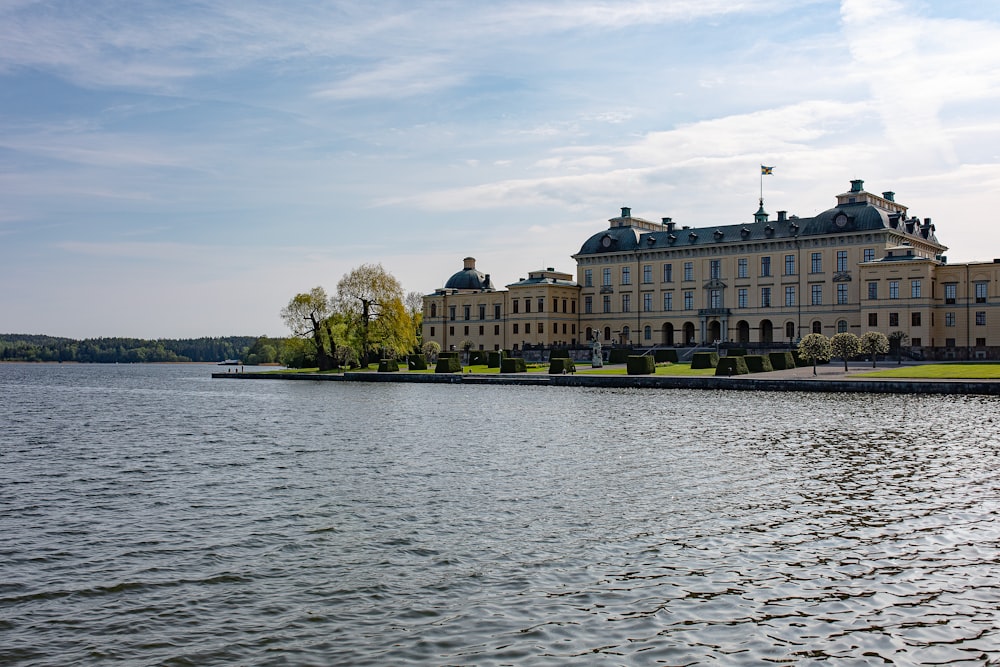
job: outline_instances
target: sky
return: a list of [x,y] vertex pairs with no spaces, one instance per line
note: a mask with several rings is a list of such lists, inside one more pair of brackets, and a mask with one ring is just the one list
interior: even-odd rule
[[[626,205],[639,217],[702,227],[751,221],[762,186],[766,209],[807,217],[829,208],[856,178],[872,193],[892,190],[913,216],[933,219],[950,262],[1000,258],[1000,113],[1000,2],[890,0],[695,0],[643,1],[543,0],[490,2],[363,0],[325,2],[0,0],[0,333],[157,338],[289,334],[278,313],[294,295],[320,285],[333,294],[340,277],[361,264],[379,263],[410,292],[431,293],[469,257],[500,286],[547,267],[575,274],[574,253]],[[775,166],[761,181],[760,165]]]

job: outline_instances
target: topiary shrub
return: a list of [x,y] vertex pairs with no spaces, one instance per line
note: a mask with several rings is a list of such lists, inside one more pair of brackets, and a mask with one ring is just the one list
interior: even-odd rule
[[462,372],[462,365],[457,353],[444,353],[439,356],[435,369],[435,373],[447,373]]
[[549,358],[550,361],[560,358],[570,358],[570,354],[568,349],[564,348],[554,348],[550,351]]
[[612,348],[609,353],[609,359],[608,363],[613,364],[622,364],[626,363],[631,351],[624,348]]
[[736,356],[746,356],[747,352],[746,348],[730,348],[727,352],[727,356],[735,357]]
[[742,357],[745,361],[748,369],[750,373],[770,372],[774,370],[774,369],[768,356],[760,355],[747,355]]
[[410,354],[407,360],[409,370],[425,370],[428,368],[427,357],[423,354]]
[[501,359],[505,356],[503,350],[499,351],[492,351],[488,352],[487,359],[487,364],[488,368],[500,368],[501,363]]
[[379,361],[378,372],[399,372],[399,366],[397,360],[393,359],[382,359]]
[[469,352],[469,365],[486,365],[488,360],[488,355],[487,351],[481,350],[477,350]]
[[555,374],[574,373],[576,370],[574,361],[569,358],[556,357],[550,360],[549,374]]
[[438,354],[438,358],[460,358],[460,352],[456,351],[445,351]]
[[627,375],[643,375],[655,373],[655,360],[653,356],[647,355],[631,355],[627,357]]
[[795,358],[791,352],[785,351],[787,352],[771,352],[768,356],[770,362],[773,370],[782,370],[791,369],[796,367]]
[[658,349],[654,351],[654,358],[656,363],[678,363],[679,361],[678,355],[676,349]]
[[719,355],[715,352],[697,352],[693,354],[691,365],[691,369],[699,369],[716,368],[719,363]]
[[519,357],[515,357],[511,358],[502,358],[500,368],[501,373],[512,373],[527,372],[527,368],[525,360]]
[[720,376],[741,375],[750,373],[746,361],[746,357],[742,356],[735,356],[720,359],[716,368],[715,376]]

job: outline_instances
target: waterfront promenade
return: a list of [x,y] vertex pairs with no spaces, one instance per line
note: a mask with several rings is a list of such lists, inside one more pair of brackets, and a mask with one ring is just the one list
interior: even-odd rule
[[[371,382],[435,383],[540,386],[625,387],[643,388],[757,391],[801,391],[820,392],[1000,395],[1000,380],[890,378],[865,378],[865,374],[873,370],[869,361],[849,363],[846,373],[842,363],[833,362],[818,366],[814,376],[812,366],[738,376],[613,375],[580,373],[560,375],[540,373],[497,374],[457,373],[443,374],[401,371],[392,373],[362,372],[329,373],[273,372],[214,372],[212,378]],[[890,363],[882,363],[876,370],[897,367]]]

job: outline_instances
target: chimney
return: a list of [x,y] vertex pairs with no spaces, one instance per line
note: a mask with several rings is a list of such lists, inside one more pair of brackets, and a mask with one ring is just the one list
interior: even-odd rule
[[882,195],[885,199],[891,202],[895,202],[894,197],[895,193],[892,191],[886,191],[882,193]]
[[864,181],[860,179],[851,180],[851,192],[863,192],[863,187]]
[[668,232],[674,231],[675,222],[674,224],[671,217],[662,217],[662,225],[666,227]]
[[778,219],[777,217],[778,222],[783,222],[787,221],[787,211],[782,210],[778,210],[777,213]]
[[471,257],[466,257],[463,261],[463,270],[474,270],[476,267],[476,262],[475,258]]
[[621,216],[622,218],[626,218],[631,217],[631,211],[630,207],[621,207]]

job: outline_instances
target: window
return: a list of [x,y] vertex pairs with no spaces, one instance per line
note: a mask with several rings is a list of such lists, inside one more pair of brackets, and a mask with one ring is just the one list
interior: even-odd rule
[[945,327],[952,327],[956,326],[956,320],[954,312],[945,312]]
[[889,327],[899,327],[899,314],[896,312],[890,312],[889,315]]
[[643,338],[648,341],[652,339],[652,329],[650,325],[645,325],[643,332]]
[[822,285],[811,285],[811,305],[817,306],[822,304]]
[[874,300],[878,299],[878,283],[874,281],[868,283],[868,300]]
[[922,341],[920,337],[915,337],[911,339],[911,345],[914,347],[921,347]]
[[849,286],[845,283],[839,283],[837,286],[837,305],[845,305],[849,303],[849,295],[848,288]]
[[795,255],[791,254],[785,256],[785,275],[795,275]]
[[875,257],[875,252],[873,248],[868,248],[863,250],[863,262],[870,262],[874,261]]
[[684,309],[689,310],[693,309],[693,295],[694,293],[690,291],[686,291],[683,296],[684,300]]
[[978,326],[986,326],[986,311],[975,311],[975,324]]
[[748,308],[748,288],[739,288],[737,292],[737,304],[739,308]]
[[[568,300],[564,298],[562,300],[562,312],[565,313],[567,312],[567,308]],[[555,299],[554,302],[555,304]]]
[[771,307],[771,287],[761,287],[761,307]]
[[911,280],[911,298],[921,298],[922,289],[921,280]]
[[868,313],[868,326],[873,327],[878,327],[878,318],[877,313]]
[[715,309],[721,308],[721,290],[717,289],[713,289],[709,291],[709,307]]
[[432,318],[436,318],[437,316],[437,305],[436,303],[432,303],[430,307],[430,317]]
[[479,316],[478,319],[481,320],[485,320],[486,318],[486,306],[484,305],[479,305],[478,309],[479,313],[478,312]]
[[483,336],[484,334],[484,326],[479,326],[479,336]]
[[531,332],[531,324],[529,323],[525,323],[524,327],[525,331],[525,334],[530,334]]
[[653,302],[652,297],[654,296],[650,293],[643,293],[643,312],[651,312],[653,309]]
[[794,285],[790,285],[785,287],[785,306],[788,307],[795,306],[796,302],[795,287]]
[[499,336],[500,334],[500,325],[494,325],[494,334],[495,336]]
[[519,302],[517,299],[513,299],[512,302],[512,313],[514,314],[518,314],[519,312]]
[[792,339],[795,337],[795,322],[787,322],[785,329],[785,334],[787,338]]
[[630,306],[631,294],[622,294],[622,312],[626,313],[630,312]]
[[[557,297],[552,297],[552,312],[554,313],[558,312],[559,300]],[[563,311],[565,314],[565,300],[563,300]]]
[[544,297],[538,297],[537,300],[537,312],[542,313],[544,310]]
[[975,282],[975,302],[978,304],[987,302],[987,289],[988,283],[984,282]]
[[672,311],[673,307],[672,306],[672,296],[673,296],[671,292],[666,292],[668,293],[664,293],[664,300],[663,311]]
[[810,273],[822,273],[822,254],[818,252],[812,252],[811,256]]
[[956,339],[954,338],[946,338],[945,341],[945,346],[948,347],[955,347]]
[[514,334],[518,334],[519,332],[519,325],[516,323],[513,324],[512,333]]
[[455,305],[451,305],[450,307],[449,305],[449,320],[453,322],[456,318],[456,312],[457,308]]
[[469,334],[469,326],[465,325],[464,328],[463,335],[468,336]]
[[945,300],[946,304],[955,304],[957,296],[957,285],[953,283],[949,284],[945,284],[944,287]]
[[683,266],[684,275],[683,279],[686,281],[690,281],[694,279],[693,276],[693,262],[685,262]]
[[812,333],[821,334],[822,332],[822,323],[819,321],[814,321],[812,325]]
[[525,313],[530,313],[531,311],[531,299],[529,298],[524,298]]
[[611,286],[612,283],[611,278],[611,268],[604,268],[602,271],[602,286]]
[[570,303],[571,309],[571,313],[574,314],[576,313],[576,307],[577,301],[573,299]]
[[710,260],[710,279],[716,279],[716,280],[721,278],[721,260]]
[[976,347],[985,347],[986,345],[986,338],[984,337],[977,337],[975,343]]
[[453,336],[455,335],[455,331],[454,326],[449,326],[449,336]]
[[912,312],[911,315],[911,326],[916,327],[921,326],[921,312]]
[[843,320],[838,320],[837,325],[837,333],[846,333],[848,330],[848,321],[841,319]]
[[648,284],[652,283],[652,265],[643,265],[643,283]]
[[761,277],[767,277],[771,276],[771,266],[770,257],[766,256],[761,258]]
[[544,324],[540,322],[537,325],[537,333],[542,334],[544,331]]
[[737,266],[737,277],[742,278],[748,278],[748,258],[739,258]]
[[626,266],[621,268],[621,285],[627,285],[631,284],[630,267]]
[[837,251],[837,269],[836,267],[837,272],[844,272],[848,271],[848,254],[846,250]]
[[501,319],[501,305],[499,304],[495,304],[494,307],[494,319],[497,320]]
[[672,264],[668,263],[663,265],[663,282],[673,282],[672,275]]
[[584,313],[589,314],[593,313],[593,297],[589,295],[584,297]]
[[464,305],[463,308],[463,319],[467,321],[471,319],[471,306],[469,305]]
[[431,328],[430,326],[430,337],[434,337],[436,334],[436,328],[432,326]]
[[621,335],[622,337],[622,341],[627,343],[630,339],[630,328],[626,325],[622,330]]
[[584,272],[584,287],[593,287],[593,273],[592,269],[586,269]]
[[611,313],[611,299],[610,295],[603,295],[603,313]]
[[899,281],[889,281],[889,298],[894,300],[895,299],[899,299]]

